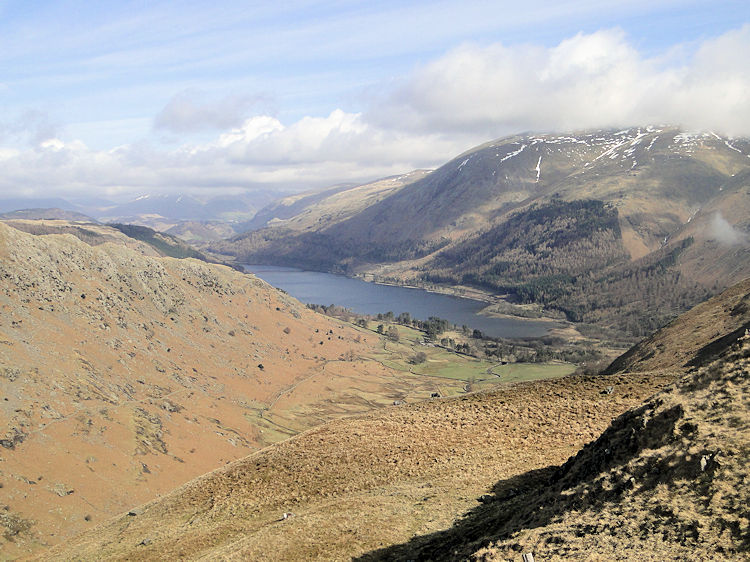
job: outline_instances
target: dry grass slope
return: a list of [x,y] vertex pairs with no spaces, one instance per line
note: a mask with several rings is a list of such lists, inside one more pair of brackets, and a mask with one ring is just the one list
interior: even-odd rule
[[[495,391],[380,410],[374,414],[335,421],[273,446],[195,480],[167,496],[144,506],[136,515],[124,514],[49,552],[46,559],[113,560],[157,560],[198,558],[288,560],[330,559],[342,560],[451,526],[455,515],[476,505],[474,498],[491,491],[497,477],[507,478],[560,463],[601,432],[617,416],[675,378],[675,374],[574,378],[507,385]],[[283,513],[294,513],[284,520]]]
[[684,377],[639,407],[622,415],[596,440],[559,468],[533,472],[497,483],[494,496],[466,516],[448,531],[414,539],[404,546],[385,549],[364,558],[368,560],[413,559],[454,560],[458,559],[505,560],[519,559],[522,552],[531,552],[540,560],[733,560],[750,558],[750,476],[747,463],[750,444],[750,337],[746,337],[735,349],[716,362]]
[[[394,399],[428,397],[432,385],[413,377],[408,380],[374,360],[362,359],[381,348],[379,337],[318,314],[252,276],[198,261],[154,257],[154,249],[101,225],[86,225],[85,242],[70,234],[31,235],[0,223],[0,482],[3,511],[0,520],[0,558],[30,554],[170,490],[196,476],[328,420],[390,404]],[[71,228],[58,221],[35,226],[26,220],[27,228],[41,232]]]

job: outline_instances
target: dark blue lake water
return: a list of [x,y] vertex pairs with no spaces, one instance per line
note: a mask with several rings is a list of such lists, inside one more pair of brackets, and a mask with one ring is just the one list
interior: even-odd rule
[[304,303],[327,305],[334,304],[351,309],[354,313],[373,314],[391,312],[397,315],[406,311],[413,317],[424,320],[432,316],[440,317],[460,326],[465,324],[471,328],[475,328],[490,336],[512,338],[529,337],[545,335],[551,327],[550,323],[531,320],[518,320],[510,318],[494,318],[477,314],[486,304],[480,301],[434,293],[419,289],[375,284],[343,276],[284,267],[257,265],[244,265],[245,269],[272,285],[283,290]]

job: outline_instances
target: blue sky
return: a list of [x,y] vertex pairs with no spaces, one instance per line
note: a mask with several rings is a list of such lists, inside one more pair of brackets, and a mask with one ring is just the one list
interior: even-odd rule
[[365,180],[418,167],[433,167],[478,142],[525,130],[555,130],[668,122],[740,135],[750,135],[750,3],[712,1],[430,2],[33,2],[0,1],[0,196],[97,194],[123,198],[147,192],[179,190],[207,194],[264,187],[298,189]]

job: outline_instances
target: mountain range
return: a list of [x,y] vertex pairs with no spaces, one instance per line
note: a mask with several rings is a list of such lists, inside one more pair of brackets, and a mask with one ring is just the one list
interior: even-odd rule
[[564,313],[570,320],[592,324],[637,337],[645,335],[713,293],[750,275],[750,142],[709,133],[692,134],[671,127],[645,127],[614,131],[599,131],[565,134],[526,134],[500,139],[467,151],[436,170],[350,212],[331,213],[341,192],[297,209],[295,215],[211,246],[216,250],[244,262],[285,265],[364,276],[370,279],[416,285],[470,286],[523,303],[533,302]]
[[153,194],[147,193],[126,201],[114,201],[98,198],[22,198],[0,199],[0,212],[10,218],[67,218],[71,220],[82,220],[81,217],[90,217],[101,222],[129,223],[147,226],[163,231],[187,223],[202,224],[207,230],[212,227],[227,236],[247,229],[246,224],[260,208],[279,197],[279,192],[257,190],[247,194],[198,197],[187,194]]

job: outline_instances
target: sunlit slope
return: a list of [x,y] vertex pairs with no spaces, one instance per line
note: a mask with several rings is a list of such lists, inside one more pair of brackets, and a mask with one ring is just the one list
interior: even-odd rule
[[303,305],[252,276],[195,260],[154,257],[155,249],[106,227],[96,226],[88,234],[77,231],[90,245],[71,235],[30,235],[0,223],[0,495],[6,508],[1,519],[3,556],[32,552],[170,490],[184,481],[330,419],[363,412],[401,400],[429,397],[435,383],[397,372],[370,358],[383,349],[379,336],[307,310]]
[[[750,380],[750,340],[744,335],[722,351],[713,363],[698,369],[681,366],[703,356],[694,345],[668,369],[510,384],[488,392],[391,408],[363,416],[334,421],[273,446],[195,480],[167,496],[114,519],[50,551],[49,558],[112,559],[347,559],[378,560],[479,558],[502,561],[528,551],[545,560],[590,556],[606,559],[621,556],[630,559],[667,558],[736,559],[747,554],[745,499],[748,492],[745,462],[750,439],[748,384]],[[699,321],[732,329],[731,317],[745,289],[741,286],[721,297],[732,306],[703,305],[686,317],[685,325]],[[679,346],[682,334],[665,329],[664,346]]]
[[561,467],[498,482],[493,495],[444,532],[412,539],[408,544],[371,553],[365,560],[390,560],[413,559],[450,560],[463,559],[496,560],[516,559],[527,552],[542,560],[592,559],[597,560],[746,560],[749,556],[747,499],[750,495],[746,464],[750,445],[750,336],[743,338],[714,362],[689,374],[640,406],[618,417],[596,441],[587,445]]
[[[491,392],[389,408],[370,415],[335,421],[280,443],[195,480],[163,498],[113,520],[49,552],[49,559],[189,559],[210,558],[288,560],[331,559],[341,560],[449,526],[457,514],[476,505],[475,498],[489,491],[498,477],[510,477],[554,463],[560,463],[601,432],[612,419],[675,377],[671,376],[575,377],[511,385]],[[612,394],[605,393],[608,386],[615,388]]]

